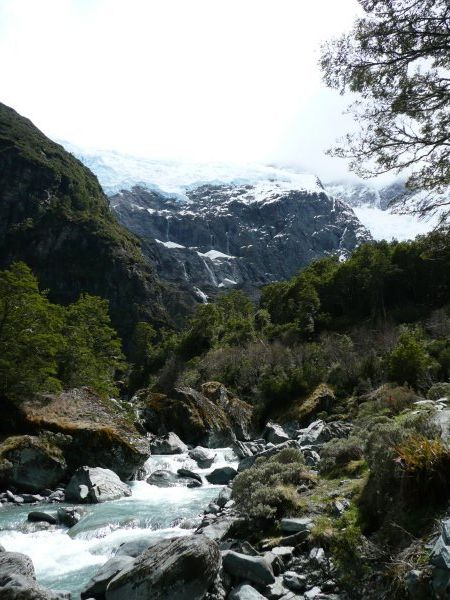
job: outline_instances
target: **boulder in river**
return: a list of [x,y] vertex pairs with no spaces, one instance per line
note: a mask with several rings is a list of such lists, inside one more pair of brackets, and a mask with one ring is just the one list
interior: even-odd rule
[[0,555],[0,598],[3,600],[70,600],[71,596],[69,592],[55,592],[42,587],[37,583],[33,564],[30,558],[24,554],[13,552],[2,552]]
[[178,436],[178,435],[172,432],[170,432],[163,436],[158,437],[154,437],[150,442],[150,450],[153,455],[168,455],[179,454],[184,453],[188,451],[187,447]]
[[179,468],[177,471],[178,476],[184,478],[189,478],[197,481],[201,484],[202,484],[202,480],[201,476],[197,473],[196,473],[189,469],[183,468]]
[[220,567],[220,553],[218,544],[202,535],[194,535],[163,540],[153,546],[137,557],[133,564],[119,573],[109,584],[106,593],[106,600],[146,600],[150,598],[154,600],[202,600],[215,580]]
[[38,437],[25,435],[10,437],[4,440],[0,446],[0,486],[5,487],[10,487],[29,492],[38,492],[44,488],[54,486],[64,477],[67,467],[65,460],[60,449],[52,444],[45,443]]
[[131,495],[131,490],[129,486],[121,481],[117,474],[110,470],[98,467],[94,468],[85,466],[78,469],[72,477],[65,491],[66,499],[75,502],[98,503],[117,499]]
[[27,520],[31,522],[45,522],[50,524],[53,525],[57,523],[57,519],[53,516],[47,513],[39,511],[33,511],[28,514]]
[[206,476],[209,483],[219,485],[228,485],[234,478],[238,474],[235,468],[228,466],[224,466],[216,469]]
[[104,598],[107,587],[109,583],[118,573],[131,565],[135,560],[130,556],[124,555],[110,558],[96,573],[88,582],[81,592],[80,596],[81,600],[96,598]]
[[227,600],[265,600],[266,597],[259,593],[255,588],[248,584],[241,584],[235,588],[231,590]]
[[199,468],[204,469],[209,468],[215,460],[216,455],[208,449],[198,446],[193,449],[189,451],[189,457],[196,462]]
[[174,473],[170,471],[163,469],[155,471],[147,478],[146,482],[151,485],[155,485],[159,487],[173,487],[180,484],[179,477]]
[[140,538],[127,542],[123,542],[117,549],[114,556],[126,556],[135,558],[141,554],[150,547],[161,541],[161,538],[153,536],[147,537]]

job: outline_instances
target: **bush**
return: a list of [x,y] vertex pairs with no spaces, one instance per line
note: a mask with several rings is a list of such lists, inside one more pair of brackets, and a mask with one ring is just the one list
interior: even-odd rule
[[430,387],[427,393],[427,398],[431,400],[437,400],[446,397],[450,397],[450,383],[440,382],[442,383],[436,383]]
[[427,351],[425,345],[418,332],[406,330],[400,336],[398,344],[392,351],[387,358],[389,369],[389,376],[392,381],[402,384],[405,382],[415,388],[420,387],[429,376],[431,371],[437,367],[436,363],[430,356]]
[[427,492],[427,504],[436,505],[446,502],[450,495],[450,448],[440,439],[429,439],[421,435],[413,435],[394,447],[395,459],[399,464],[402,472],[402,492],[404,499],[411,503],[423,502],[423,490]]
[[398,415],[404,410],[410,407],[419,399],[417,395],[411,388],[404,386],[385,385],[362,397],[364,401],[359,408],[359,416],[382,415]]
[[302,482],[311,480],[312,475],[306,470],[302,454],[297,449],[286,449],[269,458],[259,457],[252,467],[238,474],[234,481],[232,497],[236,502],[237,508],[250,519],[258,521],[262,525],[267,524],[288,515],[293,516],[299,513],[301,507],[300,498],[296,491],[296,487]]
[[346,473],[346,468],[351,463],[355,461],[362,461],[363,456],[364,443],[361,438],[354,436],[344,439],[333,439],[324,446],[321,453],[321,457],[320,470],[321,474],[336,475]]

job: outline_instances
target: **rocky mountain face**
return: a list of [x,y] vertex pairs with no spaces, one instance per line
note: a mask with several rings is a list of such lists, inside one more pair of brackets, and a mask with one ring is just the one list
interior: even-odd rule
[[331,199],[315,176],[297,173],[273,167],[224,165],[190,165],[121,157],[115,153],[92,155],[79,153],[80,158],[97,174],[105,190],[109,193],[112,210],[122,224],[142,239],[144,251],[155,263],[160,277],[202,301],[226,288],[240,287],[255,294],[259,286],[291,276],[314,259],[332,253],[344,258],[359,244],[372,239],[369,233],[361,224],[351,208],[339,200]]
[[163,304],[164,287],[159,282],[156,271],[142,253],[137,239],[120,225],[110,210],[108,200],[94,175],[79,161],[59,145],[51,141],[28,120],[7,106],[0,104],[0,268],[5,267],[13,261],[25,261],[38,277],[42,287],[49,290],[51,300],[62,303],[73,302],[83,291],[109,299],[113,323],[123,336],[127,339],[136,320],[141,319],[164,324],[168,319]]

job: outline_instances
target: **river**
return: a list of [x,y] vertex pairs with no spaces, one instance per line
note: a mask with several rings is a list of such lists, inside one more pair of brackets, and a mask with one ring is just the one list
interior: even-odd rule
[[[132,496],[123,499],[94,505],[83,505],[83,516],[79,523],[69,530],[65,527],[28,523],[27,514],[33,510],[42,510],[55,516],[58,506],[69,506],[64,504],[52,504],[12,506],[0,507],[0,542],[7,551],[21,552],[31,557],[35,567],[38,582],[51,589],[71,591],[74,600],[78,599],[80,592],[98,568],[108,560],[122,543],[143,538],[160,538],[191,534],[193,530],[186,521],[198,516],[217,495],[223,486],[210,485],[205,481],[200,488],[172,487],[163,488],[148,484],[144,481],[130,481]],[[216,458],[210,469],[200,469],[186,454],[150,457],[145,465],[148,475],[159,469],[167,469],[175,473],[179,467],[189,468],[204,476],[219,466],[230,465],[237,468],[237,458],[229,448],[215,449]]]

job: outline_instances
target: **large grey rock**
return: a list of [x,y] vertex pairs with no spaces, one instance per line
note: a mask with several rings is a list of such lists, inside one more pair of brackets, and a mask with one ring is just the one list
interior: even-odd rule
[[0,552],[0,596],[1,600],[57,600],[70,599],[70,594],[63,592],[54,592],[41,587],[36,581],[34,566],[30,558],[24,554],[13,552]]
[[209,468],[215,460],[216,454],[210,450],[202,447],[198,446],[193,449],[189,451],[189,457],[194,460],[197,464],[199,468]]
[[98,467],[94,468],[85,466],[78,469],[72,477],[65,491],[66,500],[71,501],[78,502],[97,503],[114,500],[131,495],[131,490],[129,486],[121,481],[119,477],[111,470]]
[[68,527],[72,527],[78,523],[81,518],[81,512],[74,507],[59,507],[57,510],[57,518],[59,523]]
[[168,455],[179,454],[187,452],[188,450],[187,446],[182,441],[174,432],[170,432],[163,436],[153,438],[150,442],[150,449],[152,454],[157,455]]
[[232,481],[237,474],[237,470],[229,466],[224,466],[226,467],[221,467],[214,470],[209,474],[205,476],[209,483],[219,485],[226,485]]
[[57,523],[57,519],[53,516],[47,513],[39,511],[33,511],[29,513],[27,517],[28,521],[33,522],[46,522],[53,525]]
[[177,470],[177,472],[178,476],[182,478],[194,479],[195,480],[202,484],[202,479],[200,475],[187,468],[181,468]]
[[223,566],[225,571],[235,578],[242,581],[249,581],[258,585],[269,585],[275,582],[275,578],[272,569],[267,560],[262,557],[249,556],[232,551],[225,551],[223,554]]
[[220,552],[217,544],[204,536],[198,535],[180,537],[161,541],[147,550],[136,559],[133,565],[120,572],[109,584],[106,593],[106,600],[182,600],[202,600],[215,580],[220,567]]
[[221,541],[227,537],[231,528],[236,521],[236,519],[230,518],[226,518],[224,519],[220,519],[213,523],[212,523],[201,529],[198,532],[213,540],[217,542]]
[[141,538],[127,542],[123,542],[118,548],[115,553],[115,556],[126,556],[136,558],[146,550],[152,546],[153,546],[161,541],[161,538],[156,537],[147,537]]
[[135,560],[130,556],[124,555],[122,556],[116,556],[109,559],[96,573],[88,582],[81,592],[81,600],[90,599],[88,598],[104,597],[108,584],[118,573],[131,565]]
[[282,443],[290,439],[288,435],[281,425],[274,423],[268,422],[263,433],[263,437],[266,441],[271,443],[276,444]]
[[37,582],[24,576],[19,574],[14,574],[0,579],[0,596],[1,600],[71,600],[72,596],[69,592],[53,591],[40,586]]
[[286,571],[283,575],[283,584],[289,589],[296,592],[302,592],[306,589],[307,583],[307,579],[305,575],[297,573],[293,571]]
[[30,436],[19,436],[6,439],[0,446],[0,451],[4,460],[4,465],[0,474],[0,487],[6,487],[11,486],[19,490],[30,492],[38,492],[45,488],[54,486],[65,477],[66,469],[66,463],[60,452],[50,446],[46,446],[38,437]]
[[220,507],[223,508],[231,499],[231,497],[232,491],[230,487],[225,487],[219,494],[219,495],[216,500],[216,504]]
[[311,518],[307,517],[303,517],[301,518],[285,518],[281,520],[281,528],[284,533],[292,533],[309,532],[313,526],[313,522]]
[[0,580],[10,575],[21,575],[29,579],[35,580],[35,570],[31,559],[27,556],[21,553],[13,552],[2,552],[0,555]]
[[153,485],[160,487],[172,487],[177,485],[180,483],[177,474],[171,472],[171,471],[160,469],[161,470],[154,471],[146,480],[148,484]]
[[261,595],[256,589],[251,586],[247,584],[242,584],[232,590],[231,591],[228,597],[228,600],[265,600],[265,596]]

